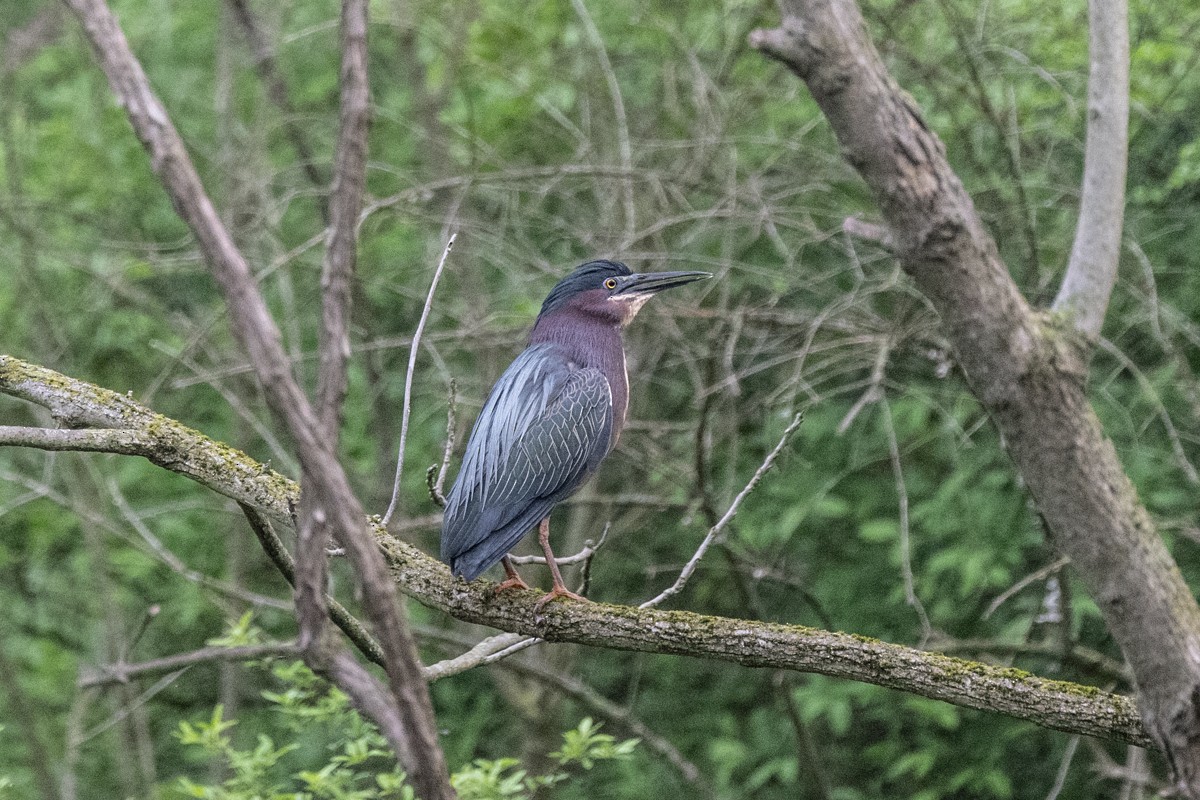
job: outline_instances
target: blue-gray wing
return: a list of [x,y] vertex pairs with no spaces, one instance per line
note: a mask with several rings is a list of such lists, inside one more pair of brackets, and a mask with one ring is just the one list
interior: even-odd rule
[[572,493],[597,467],[609,450],[613,423],[611,389],[600,370],[573,365],[556,345],[542,344],[526,349],[496,383],[471,433],[461,471],[447,499],[440,553],[456,573],[470,580],[500,560],[518,541],[545,518],[556,504]]

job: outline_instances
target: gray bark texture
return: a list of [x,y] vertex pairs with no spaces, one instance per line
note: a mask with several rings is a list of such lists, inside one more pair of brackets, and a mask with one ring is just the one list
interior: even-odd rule
[[1147,729],[1167,755],[1180,792],[1200,798],[1200,609],[1142,505],[1085,395],[1089,346],[1070,314],[1035,312],[1020,294],[947,158],[942,143],[927,127],[912,100],[889,75],[868,36],[858,6],[851,0],[784,0],[782,27],[751,33],[751,45],[785,64],[805,82],[834,130],[847,161],[860,173],[877,200],[902,266],[937,309],[971,389],[989,411],[1050,529],[1055,545],[1068,556],[1097,603],[1136,676],[1139,703]]

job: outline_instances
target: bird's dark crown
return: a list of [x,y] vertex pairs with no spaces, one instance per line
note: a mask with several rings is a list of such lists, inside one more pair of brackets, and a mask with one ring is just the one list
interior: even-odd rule
[[584,291],[604,289],[604,281],[609,278],[619,278],[629,276],[632,272],[624,263],[608,260],[595,260],[581,264],[557,283],[544,301],[539,316],[543,316],[560,308],[571,298]]

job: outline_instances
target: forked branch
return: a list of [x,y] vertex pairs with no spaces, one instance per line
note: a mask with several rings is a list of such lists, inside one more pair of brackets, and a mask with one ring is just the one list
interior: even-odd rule
[[[1200,607],[1157,531],[1089,402],[1085,389],[1089,332],[1098,328],[1112,276],[1089,289],[1066,289],[1066,297],[1094,297],[1084,302],[1095,322],[1075,314],[1070,326],[1059,316],[1035,312],[1020,293],[938,139],[911,98],[887,72],[854,0],[780,0],[781,27],[751,33],[751,45],[791,68],[804,81],[838,139],[844,157],[873,192],[902,267],[935,308],[974,394],[985,406],[1060,549],[1083,580],[1135,674],[1144,718],[1159,745],[1166,751],[1181,793],[1200,799],[1200,664],[1194,652],[1200,632]],[[1110,136],[1089,125],[1089,139],[1114,162],[1106,177],[1093,170],[1100,205],[1084,204],[1091,223],[1081,219],[1080,236],[1087,240],[1096,225],[1104,229],[1105,252],[1117,248],[1113,230],[1121,220],[1115,186],[1123,181],[1123,135],[1114,127]],[[1095,0],[1092,6],[1093,82],[1107,73],[1118,84],[1125,79],[1121,63],[1104,72],[1098,59],[1111,57],[1122,63],[1124,16],[1114,0]],[[1095,111],[1117,125],[1122,113],[1119,88],[1094,85]],[[1084,254],[1072,262],[1090,278],[1099,276]]]

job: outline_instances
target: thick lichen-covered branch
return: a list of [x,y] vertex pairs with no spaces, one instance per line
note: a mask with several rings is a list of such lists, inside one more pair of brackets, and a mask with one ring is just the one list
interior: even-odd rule
[[[1000,668],[848,634],[803,627],[598,603],[559,602],[535,614],[536,591],[494,594],[491,583],[455,580],[444,565],[414,547],[392,538],[376,520],[371,526],[401,590],[418,601],[463,620],[550,640],[609,648],[691,656],[760,667],[819,673],[879,685],[976,709],[1005,714],[1058,730],[1149,746],[1150,742],[1132,699],[1078,684],[1043,679],[1021,670]],[[137,435],[111,438],[124,444],[111,451],[141,456],[273,517],[287,522],[298,490],[294,483],[247,456],[177,422],[150,411],[129,398],[7,356],[0,356],[0,391],[47,406],[63,424],[102,423]],[[39,432],[22,442],[16,431],[37,429],[5,428],[4,444],[42,447],[46,438]],[[77,437],[81,450],[96,450],[96,438]],[[52,449],[66,449],[73,439],[62,435]]]

